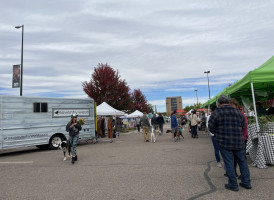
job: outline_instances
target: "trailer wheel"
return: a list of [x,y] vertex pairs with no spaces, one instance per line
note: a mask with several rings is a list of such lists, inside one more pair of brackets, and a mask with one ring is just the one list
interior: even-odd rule
[[54,135],[50,138],[49,143],[49,147],[51,150],[55,150],[58,149],[58,145],[64,140],[63,136],[59,134],[55,134],[57,135]]

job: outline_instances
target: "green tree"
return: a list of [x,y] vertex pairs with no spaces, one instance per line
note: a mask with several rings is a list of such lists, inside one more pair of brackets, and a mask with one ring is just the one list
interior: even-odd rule
[[202,104],[201,103],[195,104],[194,102],[194,105],[190,105],[185,107],[184,110],[188,112],[189,111],[192,109],[196,109],[195,110],[202,108]]

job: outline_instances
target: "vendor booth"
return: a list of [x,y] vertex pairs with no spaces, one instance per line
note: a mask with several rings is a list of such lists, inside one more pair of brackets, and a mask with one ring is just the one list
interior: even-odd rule
[[127,118],[131,118],[142,117],[143,115],[143,113],[137,110],[127,116]]
[[122,111],[120,111],[112,107],[108,104],[105,102],[104,102],[98,106],[97,107],[97,115],[100,116],[113,116],[124,115],[126,114]]
[[[266,164],[274,164],[274,123],[271,123],[271,121],[267,121],[263,124],[259,122],[256,107],[256,101],[265,102],[269,99],[273,100],[274,94],[274,55],[260,67],[248,73],[240,80],[231,86],[226,88],[221,92],[204,104],[203,103],[203,107],[207,107],[208,105],[213,106],[217,100],[220,95],[227,95],[231,97],[235,98],[244,105],[245,109],[250,113],[251,107],[253,107],[255,120],[254,122],[248,125],[248,130],[249,136],[247,146],[247,152],[249,152],[251,158],[254,166],[261,168],[266,168]],[[267,124],[267,128],[261,128]]]

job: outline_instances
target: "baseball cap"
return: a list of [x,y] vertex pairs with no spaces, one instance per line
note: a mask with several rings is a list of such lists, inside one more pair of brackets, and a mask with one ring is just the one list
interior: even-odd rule
[[75,114],[73,114],[72,113],[71,118],[77,118],[79,116]]

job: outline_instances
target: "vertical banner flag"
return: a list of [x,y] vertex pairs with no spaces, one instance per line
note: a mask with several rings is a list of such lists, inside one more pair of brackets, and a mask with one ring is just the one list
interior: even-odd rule
[[20,65],[13,65],[13,75],[12,84],[12,88],[20,88]]

